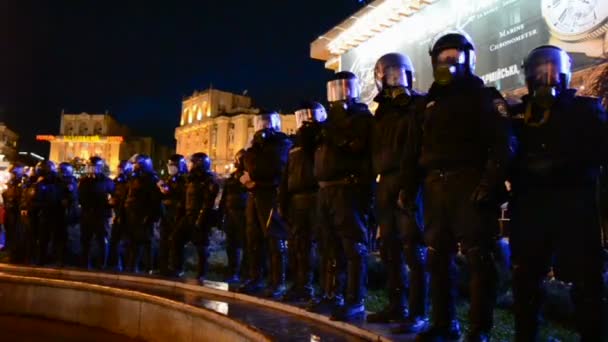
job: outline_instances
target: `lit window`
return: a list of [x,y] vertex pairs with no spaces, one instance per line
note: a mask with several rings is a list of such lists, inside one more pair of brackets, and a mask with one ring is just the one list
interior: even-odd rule
[[202,120],[203,115],[202,111],[203,110],[199,108],[197,114],[197,119],[198,121]]
[[193,119],[193,115],[191,111],[188,111],[188,122],[189,124],[192,123]]

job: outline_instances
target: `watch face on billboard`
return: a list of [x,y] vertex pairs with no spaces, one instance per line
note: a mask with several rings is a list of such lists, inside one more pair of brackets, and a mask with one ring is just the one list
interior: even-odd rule
[[342,69],[357,73],[362,85],[362,100],[371,104],[376,93],[373,76],[374,63],[385,53],[398,52],[409,55],[415,68],[414,87],[425,92],[434,81],[429,50],[431,42],[438,34],[455,29],[464,31],[472,37],[477,58],[476,74],[487,84],[503,91],[513,90],[524,86],[525,82],[522,66],[523,60],[531,50],[539,46],[551,44],[562,48],[572,56],[574,71],[605,60],[608,55],[608,0],[469,0],[465,2],[458,0],[442,0],[428,6],[341,56]]
[[566,41],[576,41],[589,38],[600,33],[606,33],[608,13],[608,1],[604,0],[542,0],[542,14],[552,34]]

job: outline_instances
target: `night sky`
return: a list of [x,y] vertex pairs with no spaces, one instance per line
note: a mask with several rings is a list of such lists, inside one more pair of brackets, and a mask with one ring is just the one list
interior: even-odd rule
[[21,135],[20,149],[48,153],[48,143],[34,142],[35,134],[58,134],[60,113],[62,109],[69,113],[101,113],[108,110],[121,122],[131,127],[136,134],[151,136],[161,143],[173,146],[174,129],[178,124],[182,98],[209,86],[238,93],[248,90],[256,105],[290,111],[303,99],[323,99],[325,92],[325,82],[332,73],[324,69],[323,62],[310,60],[309,47],[311,42],[363,6],[356,0],[277,0],[255,1],[251,0],[149,1],[39,0],[2,0],[0,6],[0,118]]

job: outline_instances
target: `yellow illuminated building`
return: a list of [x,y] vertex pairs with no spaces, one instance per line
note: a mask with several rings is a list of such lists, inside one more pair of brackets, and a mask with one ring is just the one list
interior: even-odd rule
[[120,160],[130,158],[133,154],[138,153],[153,155],[154,151],[154,144],[152,138],[144,137],[129,137],[129,128],[120,124],[110,114],[94,114],[83,113],[79,114],[61,114],[60,135],[38,135],[37,140],[50,142],[50,150],[49,159],[57,163],[72,160],[76,158],[87,159],[93,156],[98,156],[104,159],[112,172],[115,172]]
[[[252,101],[250,97],[212,89],[208,89],[201,92],[196,92],[190,97],[183,100],[180,122],[180,127],[176,128],[175,135],[177,142],[177,153],[187,156],[197,152],[203,152],[208,154],[212,160],[213,169],[219,173],[227,173],[233,169],[233,159],[236,152],[248,146],[254,134],[253,119],[254,115],[259,110],[252,107]],[[295,117],[291,114],[281,114],[281,130],[288,134],[294,133],[296,129]]]

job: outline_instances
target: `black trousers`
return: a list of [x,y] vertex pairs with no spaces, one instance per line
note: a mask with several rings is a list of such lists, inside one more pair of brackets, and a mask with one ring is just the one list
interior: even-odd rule
[[[427,288],[425,266],[425,249],[423,245],[423,233],[421,229],[422,225],[418,223],[418,213],[406,213],[397,206],[399,191],[399,173],[382,174],[376,190],[376,215],[380,227],[381,257],[387,270],[387,286],[391,305],[404,306],[406,284],[409,280],[409,291],[408,300],[410,315],[420,317],[426,315],[426,304]],[[405,268],[406,263],[409,268],[409,279],[408,279]]]
[[6,234],[5,237],[5,245],[7,249],[9,258],[9,262],[13,263],[19,261],[22,250],[20,239],[19,225],[20,223],[20,214],[18,210],[7,210],[5,214],[5,219],[4,226]]
[[226,221],[224,226],[226,237],[226,249],[228,260],[228,270],[231,276],[240,274],[242,265],[244,265],[244,258],[242,252],[246,244],[246,221],[245,208],[227,208],[226,213]]
[[289,262],[295,288],[299,290],[312,290],[312,279],[313,275],[312,266],[312,257],[313,235],[318,224],[316,207],[317,199],[316,193],[302,193],[292,195],[288,213],[290,220],[288,245],[289,247]]
[[127,244],[125,262],[125,270],[129,272],[134,272],[137,270],[147,272],[151,271],[152,263],[152,238],[154,226],[154,222],[150,222],[144,217],[141,214],[133,212],[127,212],[126,216],[125,237],[125,241]]
[[170,262],[172,266],[172,270],[177,273],[182,270],[184,261],[184,248],[185,244],[191,241],[195,246],[199,258],[199,262],[197,266],[197,277],[202,277],[206,276],[208,253],[210,225],[204,225],[200,227],[196,225],[197,217],[194,215],[185,215],[180,221],[173,232],[170,238],[171,251],[170,254]]
[[345,297],[347,303],[359,303],[364,300],[366,293],[367,269],[367,216],[369,201],[365,189],[353,184],[348,185],[334,185],[323,187],[318,191],[318,217],[321,227],[324,242],[322,245],[325,249],[321,253],[326,256],[335,271],[334,279],[325,279],[326,284],[336,284],[329,292],[334,292],[336,296]]
[[107,251],[106,242],[106,238],[108,234],[109,224],[109,218],[102,215],[89,214],[83,213],[80,224],[81,232],[80,238],[81,242],[81,266],[87,268],[90,266],[90,260],[91,242],[95,243],[98,253],[97,257],[92,264],[93,267],[98,268],[105,268]]
[[459,169],[450,171],[438,170],[430,171],[424,181],[424,201],[425,241],[428,247],[428,264],[431,280],[432,321],[435,326],[446,329],[455,318],[455,278],[453,260],[459,243],[462,253],[466,256],[470,271],[469,287],[471,304],[469,312],[470,325],[469,330],[474,333],[491,331],[493,323],[493,310],[495,302],[496,272],[493,259],[495,237],[498,233],[497,208],[481,207],[474,203],[471,197],[481,178],[481,171],[474,169]]
[[516,341],[532,341],[536,338],[543,295],[543,281],[552,265],[557,278],[573,284],[571,294],[575,307],[576,324],[583,341],[600,341],[603,321],[602,304],[603,291],[601,245],[601,229],[599,223],[595,190],[593,186],[583,187],[556,187],[532,188],[528,187],[517,193],[512,202],[511,237],[510,242],[512,254],[513,275],[514,308],[516,319]]
[[284,281],[285,273],[285,263],[286,253],[284,241],[287,239],[287,229],[286,224],[278,214],[276,209],[277,201],[277,192],[273,187],[268,189],[258,189],[254,192],[249,194],[247,201],[246,214],[246,220],[247,224],[246,233],[247,246],[246,250],[247,254],[246,257],[249,264],[249,279],[255,281],[261,281],[263,278],[263,270],[265,263],[267,255],[270,261],[271,286],[279,286]]

